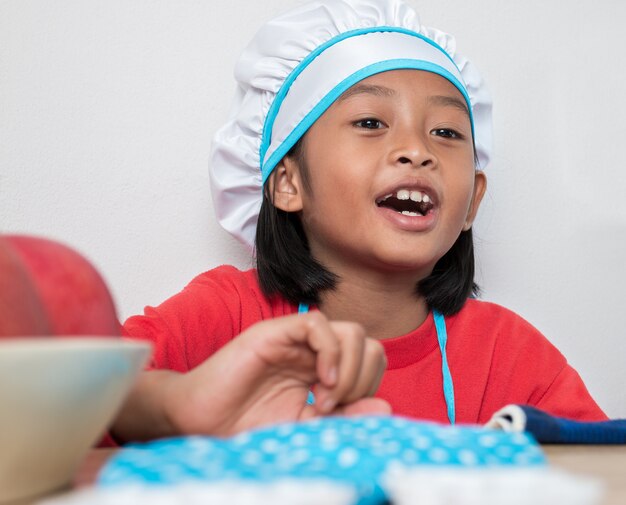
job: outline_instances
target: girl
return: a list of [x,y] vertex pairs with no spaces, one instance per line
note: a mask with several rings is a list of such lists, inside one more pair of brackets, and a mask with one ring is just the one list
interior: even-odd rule
[[[142,426],[141,418],[167,418],[170,432],[206,431],[201,422],[187,423],[216,411],[197,371],[180,375],[195,368],[241,332],[263,320],[268,331],[306,319],[314,326],[338,320],[359,322],[367,335],[381,341],[389,364],[376,396],[390,402],[393,413],[442,422],[483,423],[508,402],[534,405],[553,414],[581,420],[601,420],[606,418],[566,360],[534,327],[503,307],[473,299],[475,294],[472,225],[486,187],[485,169],[491,153],[491,103],[481,78],[469,61],[456,52],[454,39],[445,33],[421,26],[414,11],[400,0],[317,0],[304,5],[266,24],[242,55],[234,71],[239,84],[231,118],[215,136],[211,164],[212,190],[218,218],[227,230],[256,249],[257,269],[244,272],[225,266],[199,275],[179,294],[125,323],[126,335],[155,343],[154,368],[169,369],[153,382],[154,372],[146,372],[114,429],[122,439],[142,437],[141,429],[127,430],[128,425]],[[357,365],[338,370],[344,385],[340,394],[322,386],[316,389],[316,400],[322,413],[369,393],[358,378],[374,375],[368,354],[347,352]],[[299,382],[292,403],[303,409],[308,385]],[[275,318],[310,311],[310,315],[281,320]],[[221,381],[240,370],[222,370]],[[164,400],[161,391],[177,391]]]

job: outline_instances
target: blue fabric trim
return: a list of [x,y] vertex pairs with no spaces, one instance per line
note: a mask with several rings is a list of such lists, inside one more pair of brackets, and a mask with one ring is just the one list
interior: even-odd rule
[[433,311],[433,313],[442,360],[442,365],[443,385],[444,395],[447,407],[449,421],[453,426],[455,423],[455,404],[453,383],[448,364],[446,351],[447,335],[445,320],[444,316],[437,311]]
[[316,48],[303,59],[286,78],[275,97],[268,111],[264,123],[260,148],[260,166],[262,170],[265,165],[264,160],[267,151],[271,143],[271,135],[274,122],[281,105],[291,86],[296,79],[313,60],[328,48],[337,43],[351,37],[377,32],[395,32],[413,36],[418,38],[426,42],[442,52],[453,64],[457,69],[461,73],[458,67],[451,56],[437,43],[421,34],[405,28],[385,26],[357,29],[342,33],[330,39]]
[[375,63],[365,67],[347,77],[337,85],[323,98],[317,104],[301,121],[291,132],[283,142],[274,152],[262,167],[262,183],[266,181],[275,166],[289,151],[298,140],[329,107],[349,88],[358,82],[375,74],[391,70],[402,69],[411,69],[427,71],[440,75],[452,83],[461,93],[465,99],[468,106],[472,131],[474,137],[474,124],[470,98],[462,83],[452,74],[442,67],[429,61],[408,59],[394,59]]

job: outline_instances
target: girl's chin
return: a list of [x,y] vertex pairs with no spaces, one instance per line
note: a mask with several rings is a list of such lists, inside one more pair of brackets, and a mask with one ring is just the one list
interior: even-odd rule
[[418,281],[430,275],[436,262],[432,257],[415,258],[415,252],[397,250],[375,251],[363,262],[363,270],[370,270],[372,273],[377,272],[387,276],[396,276],[402,279]]

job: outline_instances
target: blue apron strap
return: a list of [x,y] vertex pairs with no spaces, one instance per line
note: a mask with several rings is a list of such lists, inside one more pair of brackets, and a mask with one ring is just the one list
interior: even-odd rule
[[[308,304],[304,303],[300,303],[298,309],[298,313],[301,314],[309,312],[309,308]],[[308,405],[312,405],[315,403],[315,399],[314,395],[312,391],[308,391],[307,403]]]
[[433,310],[433,315],[439,344],[442,360],[443,391],[447,409],[448,418],[451,424],[455,424],[455,404],[453,383],[448,364],[446,352],[447,334],[445,319],[443,315],[437,311]]

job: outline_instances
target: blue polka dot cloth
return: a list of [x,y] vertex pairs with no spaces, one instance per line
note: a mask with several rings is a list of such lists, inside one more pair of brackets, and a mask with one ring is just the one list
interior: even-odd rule
[[104,487],[133,484],[148,486],[175,485],[192,482],[208,483],[226,481],[270,482],[286,478],[318,480],[327,479],[339,484],[352,486],[357,492],[359,505],[383,504],[387,500],[382,484],[382,478],[389,466],[467,467],[475,469],[483,467],[534,467],[546,465],[546,460],[538,444],[525,433],[507,433],[476,426],[450,426],[416,421],[394,416],[365,416],[317,418],[308,422],[283,424],[247,432],[228,439],[195,436],[162,440],[128,447],[116,454],[103,469],[97,484]]

